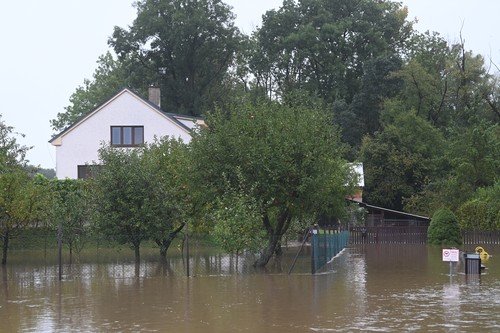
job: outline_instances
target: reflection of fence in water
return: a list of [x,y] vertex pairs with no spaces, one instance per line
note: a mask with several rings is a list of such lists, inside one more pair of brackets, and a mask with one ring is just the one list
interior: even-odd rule
[[311,238],[312,254],[311,270],[312,274],[316,273],[324,266],[334,257],[339,253],[347,246],[349,237],[349,232],[346,231],[330,233],[326,233],[329,231],[323,230],[317,233],[313,233]]

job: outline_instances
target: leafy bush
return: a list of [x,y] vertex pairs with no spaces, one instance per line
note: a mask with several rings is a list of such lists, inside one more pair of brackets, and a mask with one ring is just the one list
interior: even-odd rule
[[460,228],[464,230],[500,230],[500,183],[496,182],[494,186],[479,189],[476,193],[475,198],[471,199],[460,206],[457,212],[457,215],[459,220]]
[[445,245],[460,245],[462,241],[460,230],[457,218],[455,216],[449,209],[443,208],[444,209],[437,210],[432,217],[428,232],[428,240],[430,244]]

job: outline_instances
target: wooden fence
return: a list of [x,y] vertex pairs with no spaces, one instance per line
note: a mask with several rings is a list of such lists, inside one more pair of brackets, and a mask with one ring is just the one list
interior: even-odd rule
[[464,245],[472,245],[495,244],[500,244],[500,229],[495,231],[468,231],[462,232],[463,242]]
[[[391,243],[398,244],[423,244],[427,243],[427,227],[423,226],[377,226],[375,227],[354,227],[350,228],[350,244],[370,244],[383,243],[387,244]],[[494,231],[466,231],[462,232],[463,244],[468,245],[500,244],[500,230]]]
[[350,230],[350,244],[374,244],[378,243],[389,244],[425,244],[427,241],[427,226],[378,226],[374,227],[352,227]]

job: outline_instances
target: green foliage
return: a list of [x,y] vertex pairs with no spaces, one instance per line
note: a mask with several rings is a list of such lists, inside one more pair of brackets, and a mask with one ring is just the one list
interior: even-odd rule
[[413,196],[407,206],[419,207],[420,213],[425,214],[444,204],[455,211],[464,203],[475,198],[478,190],[482,188],[486,191],[497,183],[500,172],[500,127],[496,124],[491,124],[487,122],[481,122],[468,128],[450,130],[450,134],[441,161],[438,165],[438,171],[434,177],[429,177],[428,182],[421,193]]
[[162,107],[167,110],[193,115],[198,115],[204,110],[212,108],[214,104],[225,95],[223,82],[232,63],[240,40],[238,29],[234,25],[234,16],[227,4],[216,0],[200,0],[196,1],[178,0],[155,1],[151,0],[136,1],[137,17],[128,30],[116,26],[109,43],[120,58],[129,57],[136,59],[149,70],[162,92]]
[[96,229],[105,236],[121,244],[130,244],[136,251],[136,260],[139,260],[139,247],[141,242],[148,239],[147,218],[152,215],[147,205],[151,196],[151,188],[155,179],[145,172],[142,162],[140,149],[130,150],[122,150],[104,146],[99,152],[101,166],[93,182],[94,218]]
[[89,217],[91,208],[90,203],[88,184],[81,180],[64,179],[64,180],[53,179],[49,182],[48,180],[46,185],[50,188],[52,195],[51,210],[50,219],[54,226],[62,226],[62,238],[63,243],[68,245],[71,255],[74,249],[79,254],[85,244],[86,234],[90,232],[89,227],[90,221]]
[[26,166],[27,161],[25,159],[26,153],[32,147],[27,147],[22,145],[17,142],[16,136],[24,137],[24,135],[14,131],[13,127],[9,126],[3,122],[0,114],[0,173],[8,172],[14,168],[22,167]]
[[497,181],[494,186],[479,189],[476,193],[473,199],[469,200],[461,205],[458,210],[457,213],[461,229],[466,230],[500,230],[500,183]]
[[258,251],[265,240],[265,232],[262,228],[261,223],[261,217],[256,203],[249,197],[242,193],[229,192],[216,200],[213,215],[215,222],[215,226],[212,233],[218,245],[227,252],[239,254],[246,250],[253,252]]
[[193,174],[205,200],[205,207],[211,208],[217,197],[227,193],[228,188],[254,203],[261,217],[261,229],[266,231],[268,243],[261,247],[261,264],[265,265],[281,240],[282,235],[287,231],[293,218],[305,218],[317,213],[327,213],[338,212],[343,209],[345,195],[348,190],[345,185],[348,178],[348,169],[346,163],[341,159],[342,151],[338,134],[331,125],[331,121],[322,110],[305,107],[296,102],[289,101],[287,106],[276,103],[263,103],[256,105],[244,105],[228,114],[218,112],[207,116],[207,127],[202,129],[192,140],[194,170]]
[[7,125],[0,118],[0,235],[2,243],[2,264],[5,265],[7,261],[7,253],[9,244],[9,240],[13,237],[15,232],[32,224],[36,224],[45,217],[47,207],[46,202],[48,195],[43,187],[36,180],[31,179],[25,169],[27,162],[25,158],[26,153],[30,148],[19,144],[16,139],[14,129]]
[[425,120],[418,116],[412,111],[405,111],[399,102],[395,101],[386,104],[382,118],[384,129],[371,137],[365,137],[361,150],[361,154],[365,172],[365,187],[364,196],[367,202],[377,205],[402,211],[404,200],[422,191],[428,178],[436,174],[438,166],[438,158],[443,153],[444,145],[444,139],[439,131]]
[[180,230],[185,222],[185,215],[189,213],[191,203],[184,173],[187,168],[186,147],[182,142],[174,139],[164,139],[149,146],[132,150],[118,149],[107,147],[101,148],[99,154],[102,165],[97,170],[96,176],[93,182],[93,192],[96,228],[105,236],[122,244],[129,244],[136,250],[136,258],[139,259],[139,247],[142,242],[149,239],[155,240],[160,247],[161,254],[165,255],[171,241]]
[[149,189],[151,193],[147,208],[151,213],[147,217],[149,238],[155,241],[160,248],[160,253],[164,259],[171,242],[195,214],[194,209],[193,188],[189,182],[189,175],[192,168],[189,162],[189,151],[188,146],[178,139],[165,137],[144,148],[142,158],[145,170],[152,178],[153,184]]
[[360,88],[366,62],[381,56],[394,56],[409,36],[411,25],[406,21],[407,11],[398,3],[386,1],[352,0],[306,0],[294,1],[288,0],[277,10],[268,11],[263,17],[262,27],[256,32],[257,46],[251,67],[259,83],[270,91],[269,95],[283,96],[292,90],[299,89],[316,93],[329,103],[341,99],[350,103]]
[[148,73],[137,63],[130,59],[126,58],[120,60],[114,59],[110,52],[108,52],[97,59],[97,67],[91,80],[85,79],[83,85],[78,87],[69,99],[70,105],[65,107],[65,111],[57,114],[56,119],[51,120],[52,128],[56,131],[62,131],[83,116],[93,111],[100,105],[106,101],[122,88],[129,86],[142,93],[146,93],[148,85],[153,81],[146,83],[142,82],[148,80]]
[[434,213],[432,217],[430,225],[428,231],[428,241],[430,244],[443,245],[460,245],[462,241],[459,224],[457,219],[453,213],[449,209],[443,208]]

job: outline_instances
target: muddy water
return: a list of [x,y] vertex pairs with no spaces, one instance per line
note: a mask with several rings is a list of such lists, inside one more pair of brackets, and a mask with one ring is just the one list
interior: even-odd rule
[[286,273],[292,254],[280,266],[274,266],[266,272],[253,271],[242,258],[236,267],[236,260],[220,256],[201,256],[192,261],[194,277],[185,278],[182,260],[178,258],[171,261],[169,265],[147,262],[137,266],[131,263],[83,263],[65,267],[65,279],[61,284],[57,280],[57,267],[33,262],[24,265],[20,259],[2,269],[0,293],[0,332],[344,332],[367,331],[392,332],[410,331],[441,332],[500,332],[500,247],[486,247],[493,256],[489,261],[486,273],[480,277],[468,278],[463,274],[463,262],[453,269],[453,275],[449,276],[449,266],[441,261],[441,250],[424,246],[373,246],[349,248],[332,262],[323,273],[315,276],[309,274],[307,260],[302,261],[291,276]]

